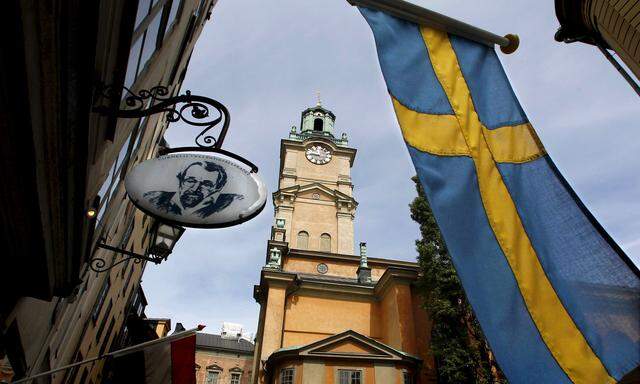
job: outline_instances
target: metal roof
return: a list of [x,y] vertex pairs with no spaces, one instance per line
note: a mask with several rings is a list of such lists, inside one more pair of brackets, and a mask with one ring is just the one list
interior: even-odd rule
[[212,350],[220,350],[247,354],[248,353],[252,354],[254,350],[254,344],[246,339],[223,339],[220,335],[203,333],[196,333],[196,348],[200,348]]

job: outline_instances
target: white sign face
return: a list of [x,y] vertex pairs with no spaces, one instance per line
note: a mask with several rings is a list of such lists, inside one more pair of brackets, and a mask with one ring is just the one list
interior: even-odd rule
[[189,227],[224,227],[238,224],[256,216],[265,206],[267,193],[265,184],[257,174],[243,168],[233,161],[214,153],[208,154],[175,153],[142,162],[133,168],[126,177],[125,182],[127,193],[135,205],[143,211],[162,220]]

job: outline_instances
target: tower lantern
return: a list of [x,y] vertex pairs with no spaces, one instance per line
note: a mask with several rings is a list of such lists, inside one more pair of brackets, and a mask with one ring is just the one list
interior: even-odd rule
[[301,133],[311,133],[333,137],[333,132],[335,120],[335,115],[330,110],[326,109],[318,102],[317,106],[306,109],[302,112],[301,121]]

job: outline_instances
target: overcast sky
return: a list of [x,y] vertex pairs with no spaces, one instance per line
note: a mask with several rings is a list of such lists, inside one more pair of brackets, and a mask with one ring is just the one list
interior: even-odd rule
[[[355,223],[355,242],[367,241],[369,256],[415,261],[414,241],[418,236],[418,226],[410,220],[408,205],[416,194],[410,178],[414,173],[381,75],[371,31],[357,10],[344,0],[219,0],[196,46],[182,89],[217,99],[228,107],[233,119],[223,148],[244,156],[256,163],[271,193],[277,186],[280,139],[286,137],[292,125],[299,126],[300,111],[316,103],[316,92],[321,91],[322,105],[336,113],[336,133],[346,132],[358,153],[352,171],[355,198],[359,203]],[[637,119],[640,100],[596,48],[582,44],[563,45],[552,40],[558,25],[552,0],[541,2],[507,0],[479,1],[434,0],[413,2],[499,34],[517,33],[522,43],[515,55],[500,55],[519,98],[552,158],[588,207],[637,264],[640,260],[640,156],[640,129]],[[256,331],[259,306],[252,297],[252,286],[258,283],[273,218],[273,207],[269,198],[265,211],[252,221],[227,229],[200,230],[188,229],[166,263],[147,266],[142,283],[149,302],[146,313],[150,317],[168,317],[189,327],[204,323],[209,333],[218,333],[222,321],[241,323],[250,332]],[[185,126],[171,127],[165,136],[172,146],[191,145],[197,131]]]

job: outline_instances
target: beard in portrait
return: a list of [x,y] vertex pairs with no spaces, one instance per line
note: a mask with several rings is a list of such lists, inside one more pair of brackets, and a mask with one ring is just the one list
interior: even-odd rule
[[227,173],[223,167],[212,162],[204,161],[198,161],[188,165],[176,175],[178,183],[177,191],[151,191],[144,194],[144,198],[160,211],[177,215],[188,216],[197,216],[201,218],[205,218],[228,207],[233,201],[243,199],[244,195],[220,192],[227,182]]

